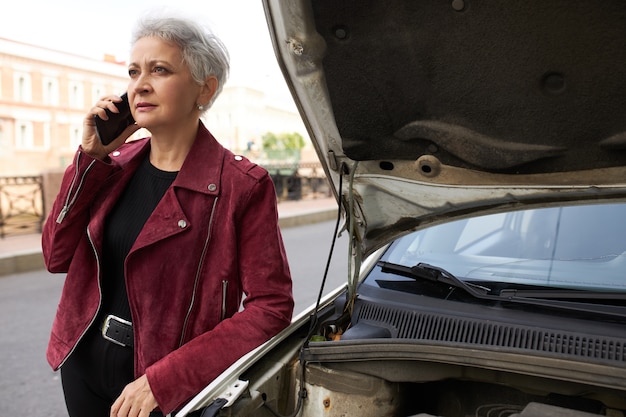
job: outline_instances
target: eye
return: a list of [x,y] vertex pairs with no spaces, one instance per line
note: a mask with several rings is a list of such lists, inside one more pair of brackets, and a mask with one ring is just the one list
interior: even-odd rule
[[136,69],[129,69],[128,72],[129,76],[132,78],[136,76],[137,76],[138,72]]
[[167,69],[163,67],[159,66],[155,66],[157,67],[154,67],[153,72],[158,73],[166,73],[167,71]]

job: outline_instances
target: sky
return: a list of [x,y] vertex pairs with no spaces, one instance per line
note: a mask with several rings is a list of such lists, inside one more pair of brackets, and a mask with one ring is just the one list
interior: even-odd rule
[[127,61],[130,48],[130,37],[136,20],[143,14],[151,11],[165,9],[192,16],[211,27],[227,46],[231,59],[231,75],[228,84],[236,84],[259,88],[271,96],[284,97],[289,95],[276,61],[266,23],[261,0],[177,0],[173,1],[145,0],[102,0],[95,2],[80,0],[17,0],[8,5],[4,4],[0,13],[0,37],[101,60],[105,54],[114,55],[119,61]]

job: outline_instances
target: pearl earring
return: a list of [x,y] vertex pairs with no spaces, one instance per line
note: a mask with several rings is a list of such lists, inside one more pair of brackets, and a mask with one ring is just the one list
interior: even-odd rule
[[198,110],[202,111],[204,108],[205,107],[201,104],[200,104],[197,106]]

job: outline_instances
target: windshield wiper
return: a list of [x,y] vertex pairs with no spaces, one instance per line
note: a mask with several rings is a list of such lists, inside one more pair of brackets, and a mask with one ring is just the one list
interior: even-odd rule
[[510,289],[502,289],[499,293],[500,296],[506,298],[514,297],[533,298],[569,299],[600,300],[626,300],[626,292],[591,291],[570,289],[545,289],[541,290],[529,289]]
[[383,261],[380,261],[376,264],[381,267],[382,272],[390,272],[415,279],[424,279],[436,282],[441,282],[454,287],[462,289],[475,297],[482,298],[491,292],[490,288],[484,286],[466,282],[458,278],[444,269],[439,267],[424,263],[419,263],[411,267]]
[[622,292],[618,294],[603,292],[599,293],[575,291],[568,291],[557,289],[553,291],[547,290],[502,290],[497,294],[491,294],[491,288],[463,281],[442,268],[424,263],[419,263],[411,267],[379,260],[377,264],[384,273],[392,273],[415,279],[424,279],[435,282],[439,282],[464,290],[469,294],[479,299],[498,301],[506,301],[515,303],[532,305],[605,315],[613,317],[626,318],[626,308],[623,306],[587,303],[579,301],[571,301],[567,299],[584,299],[588,300],[597,299],[614,299],[621,300],[626,298]]

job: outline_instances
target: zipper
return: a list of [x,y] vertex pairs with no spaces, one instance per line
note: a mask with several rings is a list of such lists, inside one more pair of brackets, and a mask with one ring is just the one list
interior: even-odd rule
[[65,203],[58,216],[55,223],[59,224],[62,223],[65,217],[69,211],[72,206],[75,202],[82,187],[87,174],[96,162],[96,160],[91,161],[80,179],[80,181],[72,197],[72,191],[74,187],[79,176],[79,165],[81,153],[78,153],[77,156],[75,173],[72,180]]
[[96,312],[90,321],[88,325],[81,334],[75,343],[70,351],[65,357],[57,369],[61,368],[74,351],[87,332],[91,327],[95,321],[101,308],[102,304],[102,288],[100,278],[100,260],[89,230],[89,227],[87,227],[87,234],[89,242],[93,250],[96,259],[97,269],[97,278],[99,294],[99,303]]
[[218,197],[216,197],[213,203],[209,220],[209,224],[207,234],[202,251],[195,276],[192,295],[189,306],[187,310],[183,324],[181,335],[179,342],[179,347],[183,345],[186,332],[189,320],[195,301],[196,297],[196,293],[200,278],[200,274],[208,248],[211,236],[213,220],[218,199]]
[[221,310],[220,321],[224,320],[226,316],[227,302],[227,294],[228,286],[229,282],[227,280],[223,280],[222,283],[222,297]]

